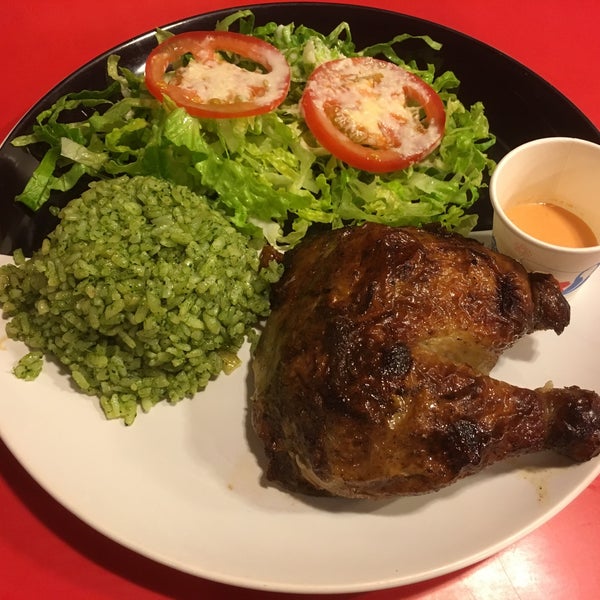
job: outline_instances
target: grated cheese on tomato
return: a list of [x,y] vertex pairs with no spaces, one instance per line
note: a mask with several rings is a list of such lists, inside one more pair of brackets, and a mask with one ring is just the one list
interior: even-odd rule
[[245,69],[223,60],[208,62],[191,61],[187,66],[179,71],[179,79],[178,83],[181,87],[192,91],[205,102],[226,103],[238,101],[246,102],[258,97],[266,96],[269,90],[269,83],[267,77],[262,73]]
[[425,128],[421,121],[418,107],[409,106],[403,88],[398,85],[398,70],[393,77],[388,77],[385,69],[370,73],[363,74],[357,73],[355,64],[350,60],[340,60],[332,63],[330,67],[332,77],[320,79],[310,90],[315,101],[338,128],[346,134],[353,142],[374,148],[388,148],[395,147],[405,154],[409,155],[419,150],[425,144],[433,143],[440,138],[441,133],[440,124],[431,121]]

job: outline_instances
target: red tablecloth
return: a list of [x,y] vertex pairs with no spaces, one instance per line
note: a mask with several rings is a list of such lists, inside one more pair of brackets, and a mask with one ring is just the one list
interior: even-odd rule
[[[95,599],[208,598],[308,598],[239,589],[196,578],[143,558],[98,534],[63,508],[36,484],[0,441],[0,599],[43,598]],[[174,2],[115,0],[96,2],[29,0],[4,2],[0,15],[0,56],[3,85],[0,136],[2,140],[26,110],[60,80],[98,54],[139,33],[194,14],[243,4],[244,0],[181,0]],[[600,34],[600,4],[595,0],[514,2],[510,0],[446,0],[418,3],[403,0],[368,0],[360,4],[394,10],[444,24],[494,46],[533,69],[574,102],[600,128]],[[540,598],[590,600],[600,597],[600,519],[596,518],[600,502],[600,479],[596,480],[581,496],[548,523],[504,551],[468,569],[427,582],[396,589],[333,597],[377,600],[402,598],[534,600]]]

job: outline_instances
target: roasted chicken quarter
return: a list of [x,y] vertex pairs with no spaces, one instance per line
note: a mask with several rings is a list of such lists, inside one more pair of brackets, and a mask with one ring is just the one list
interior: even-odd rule
[[553,276],[526,272],[518,263],[469,238],[442,231],[368,224],[314,234],[284,255],[285,274],[272,290],[272,310],[256,349],[253,364],[255,387],[250,406],[253,427],[264,445],[268,461],[267,477],[290,491],[355,498],[376,498],[434,492],[507,457],[550,449],[581,463],[600,453],[600,398],[596,392],[577,387],[524,389],[489,376],[500,354],[523,336],[538,330],[552,329],[559,335],[570,321],[570,308]]

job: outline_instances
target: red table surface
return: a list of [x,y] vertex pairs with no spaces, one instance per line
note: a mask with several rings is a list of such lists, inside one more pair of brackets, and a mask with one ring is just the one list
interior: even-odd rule
[[[138,555],[99,534],[63,508],[32,479],[0,441],[0,599],[41,598],[95,599],[106,598],[151,599],[163,598],[274,599],[310,598],[305,596],[261,592],[227,586],[182,573]],[[0,56],[3,84],[0,139],[4,138],[21,116],[56,83],[97,55],[131,37],[161,25],[203,12],[241,5],[245,0],[161,1],[104,0],[100,2],[30,0],[22,2],[5,2],[0,13]],[[437,22],[486,42],[531,68],[562,92],[599,127],[600,123],[600,34],[600,4],[595,0],[534,0],[527,2],[504,0],[445,0],[417,3],[406,0],[368,0],[360,4],[389,9]],[[596,518],[600,502],[600,477],[564,510],[540,528],[498,554],[471,567],[431,581],[388,590],[330,596],[366,600],[413,599],[511,599],[529,600],[563,598],[586,600],[600,597],[600,519]]]

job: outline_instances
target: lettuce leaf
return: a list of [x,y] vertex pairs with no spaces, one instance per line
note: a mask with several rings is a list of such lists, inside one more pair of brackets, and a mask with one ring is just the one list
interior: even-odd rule
[[[356,51],[348,24],[341,23],[327,35],[301,25],[270,23],[256,27],[252,11],[242,9],[219,22],[217,29],[234,29],[269,41],[281,50],[291,66],[292,80],[287,100],[274,112],[254,117],[212,120],[193,118],[166,98],[161,104],[147,92],[142,77],[118,66],[119,56],[110,56],[107,67],[112,83],[104,90],[68,94],[38,116],[32,134],[14,139],[13,144],[22,146],[40,142],[49,146],[45,156],[18,200],[36,211],[54,191],[70,190],[83,175],[100,178],[128,175],[155,175],[200,192],[224,212],[236,227],[251,236],[284,249],[297,243],[315,222],[336,228],[349,223],[376,221],[393,225],[420,225],[436,222],[451,230],[467,233],[476,225],[476,216],[468,213],[494,163],[485,153],[494,143],[481,102],[465,108],[457,95],[460,83],[452,72],[436,73],[432,64],[423,68],[402,59],[402,42],[416,39],[437,51],[441,46],[426,36],[399,35],[392,40]],[[312,141],[297,106],[307,77],[318,64],[335,58],[360,55],[382,56],[422,77],[440,94],[447,112],[446,133],[439,148],[419,164],[395,173],[377,175],[350,168]],[[158,30],[157,39],[162,39],[170,33]],[[77,113],[85,115],[77,121],[71,117]]]

